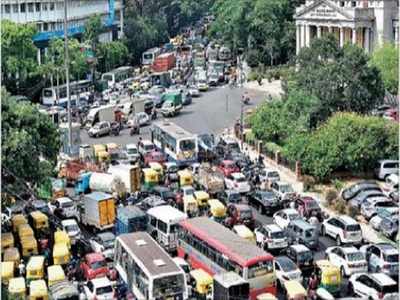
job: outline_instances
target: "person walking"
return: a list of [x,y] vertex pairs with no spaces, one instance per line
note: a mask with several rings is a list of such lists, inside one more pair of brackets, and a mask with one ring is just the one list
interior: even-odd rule
[[19,265],[18,264],[19,276],[21,277],[25,277],[26,269],[26,265],[25,267],[24,261],[22,258],[21,261]]

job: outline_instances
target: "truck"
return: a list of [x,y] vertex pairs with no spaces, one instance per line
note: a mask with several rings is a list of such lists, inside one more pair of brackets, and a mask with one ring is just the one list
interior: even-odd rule
[[75,182],[78,178],[80,174],[89,171],[95,172],[99,172],[100,168],[95,164],[90,162],[82,162],[78,160],[73,160],[71,161],[67,161],[61,165],[61,167],[58,176],[60,178],[65,178],[67,182],[67,184],[71,184]]
[[140,231],[146,231],[147,227],[147,222],[148,222],[146,213],[139,208],[133,205],[122,207],[117,208],[117,215],[115,225],[115,231],[116,235]]
[[132,193],[140,190],[141,185],[140,180],[140,173],[141,175],[140,167],[137,165],[111,165],[108,170],[108,173],[113,175],[115,177],[119,177],[125,186],[126,191],[130,193]]
[[170,87],[172,82],[170,73],[168,71],[166,72],[160,72],[154,73],[150,75],[150,81],[152,86],[156,85],[160,85],[166,88],[168,88]]
[[175,92],[170,92],[163,95],[163,104],[161,108],[161,114],[165,117],[175,116],[179,114],[179,113],[183,107],[182,100],[182,94],[178,91],[173,91]]
[[120,178],[108,173],[104,173],[92,172],[90,176],[89,185],[90,190],[92,191],[96,191],[110,193],[124,194],[126,192],[126,188],[124,183],[123,182]]
[[83,205],[81,208],[81,217],[80,219],[82,224],[93,227],[96,230],[103,230],[111,228],[114,226],[115,216],[115,201],[112,195],[107,193],[101,192],[92,192],[92,193],[85,195],[83,201]]
[[194,174],[194,178],[195,184],[199,189],[204,190],[211,195],[215,195],[224,191],[225,187],[224,177],[216,168],[212,167],[207,163],[204,163],[200,165],[196,174]]
[[90,179],[92,173],[90,172],[83,172],[85,173],[80,173],[75,183],[75,188],[74,186],[75,193],[76,195],[83,194],[84,194],[90,191],[89,185]]
[[106,121],[111,122],[115,121],[115,113],[114,113],[116,106],[113,104],[108,104],[110,105],[105,105],[98,107],[90,109],[86,118],[86,127],[89,128],[95,125],[96,123]]
[[176,58],[174,53],[166,53],[159,55],[154,61],[152,67],[153,71],[156,72],[165,72],[175,67],[176,62]]

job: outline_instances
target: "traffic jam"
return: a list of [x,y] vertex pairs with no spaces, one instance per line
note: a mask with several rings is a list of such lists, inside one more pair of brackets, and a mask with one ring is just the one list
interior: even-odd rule
[[[222,133],[194,134],[178,125],[172,117],[178,116],[184,106],[213,86],[238,84],[242,75],[228,47],[187,34],[172,39],[163,49],[151,49],[143,54],[143,63],[136,77],[125,77],[133,68],[123,68],[101,75],[107,86],[101,93],[91,93],[88,102],[77,110],[74,121],[83,123],[78,130],[86,130],[90,139],[95,141],[102,136],[114,136],[127,129],[130,135],[124,145],[113,143],[81,144],[76,158],[58,160],[57,176],[35,190],[22,183],[28,199],[13,198],[13,204],[2,208],[1,263],[3,299],[105,299],[287,299],[291,300],[314,299],[398,299],[399,250],[391,243],[370,243],[358,220],[346,215],[329,214],[315,197],[295,191],[291,183],[284,181],[280,170],[270,167],[262,154],[250,156],[249,147],[239,140],[247,122],[232,124],[232,130]],[[398,164],[391,168],[383,162],[379,167],[378,180],[360,182],[344,188],[340,197],[360,209],[370,226],[393,241],[397,241],[398,223]],[[63,107],[53,107],[46,111],[57,122],[65,116]],[[141,136],[143,126],[150,126],[150,136]],[[246,93],[241,98],[245,105],[252,98]],[[146,59],[151,61],[154,71],[148,72]],[[46,102],[55,95],[49,89]]]

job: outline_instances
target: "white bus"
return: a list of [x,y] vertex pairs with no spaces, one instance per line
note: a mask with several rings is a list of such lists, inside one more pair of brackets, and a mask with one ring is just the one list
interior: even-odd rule
[[110,71],[106,73],[103,73],[101,79],[108,82],[108,87],[111,88],[115,86],[117,84],[121,84],[128,83],[129,79],[133,79],[134,69],[133,67],[129,66],[123,66],[116,69]]
[[135,299],[144,300],[169,299],[184,300],[188,299],[187,285],[185,279],[185,273],[159,245],[146,232],[136,232],[134,233],[122,234],[117,237],[115,242],[114,259],[115,266],[120,276],[127,286],[129,291],[133,293]]
[[161,49],[156,47],[157,48],[152,48],[144,52],[143,51],[142,58],[142,65],[149,65],[153,64],[153,63],[157,56],[159,56],[161,52]]
[[161,206],[153,207],[147,211],[149,221],[148,226],[148,230],[152,237],[157,240],[160,245],[170,252],[176,251],[178,238],[178,226],[179,222],[187,219],[188,217],[185,213],[171,206],[167,205],[163,205]]
[[158,148],[165,153],[169,161],[176,162],[178,166],[188,166],[198,161],[198,141],[196,135],[188,132],[174,123],[163,121],[159,122],[154,122],[151,133],[151,137],[152,141],[156,146]]
[[[56,86],[44,88],[42,91],[42,104],[46,106],[58,106],[67,107],[68,100],[67,97],[67,88],[65,83],[57,88]],[[80,81],[70,82],[70,93],[71,105],[75,106],[79,104],[77,100],[79,94],[79,100],[83,100],[87,101],[92,93],[94,92],[94,86],[91,80],[82,80]],[[58,96],[59,98],[57,103],[57,89],[58,91]]]

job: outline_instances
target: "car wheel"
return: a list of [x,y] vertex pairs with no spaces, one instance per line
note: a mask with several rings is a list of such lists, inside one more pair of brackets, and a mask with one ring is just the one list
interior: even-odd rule
[[339,235],[336,237],[336,244],[337,246],[341,246],[342,244],[342,242]]

